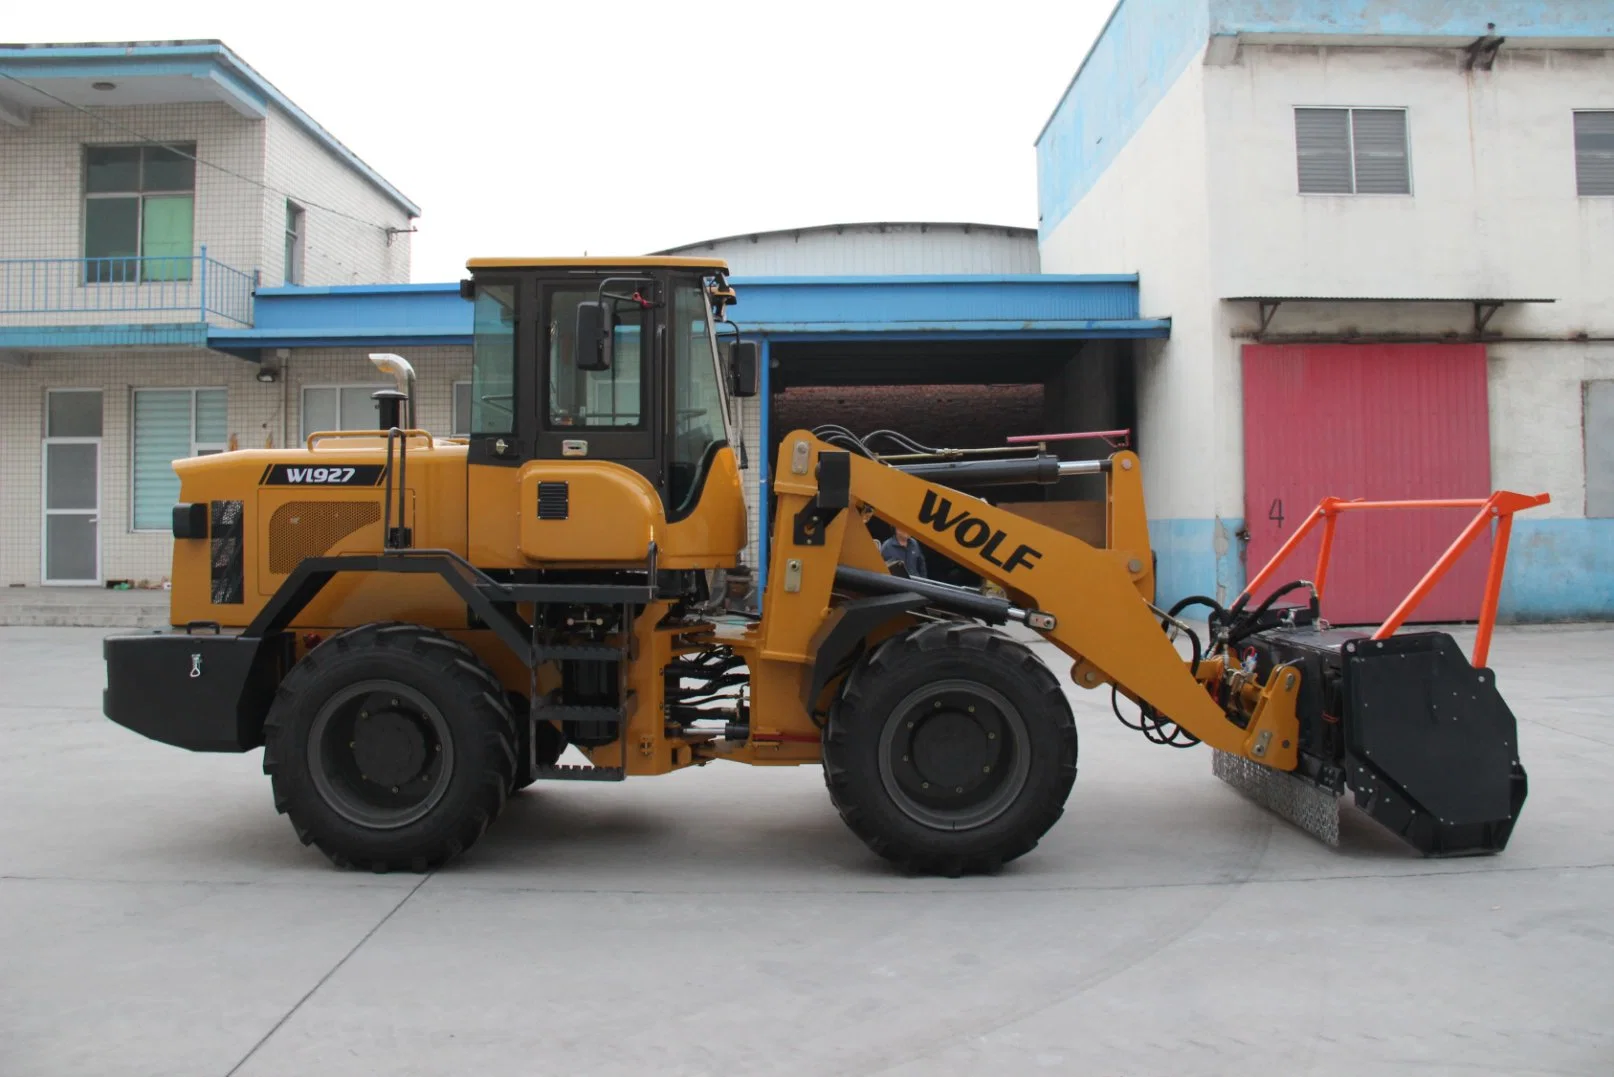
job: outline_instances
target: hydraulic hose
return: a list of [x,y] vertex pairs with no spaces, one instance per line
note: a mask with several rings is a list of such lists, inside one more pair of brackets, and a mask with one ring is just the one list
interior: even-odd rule
[[1276,600],[1298,589],[1312,587],[1308,581],[1298,580],[1285,585],[1277,589],[1252,611],[1238,618],[1229,628],[1226,641],[1229,646],[1233,645],[1255,632],[1261,616],[1270,610]]

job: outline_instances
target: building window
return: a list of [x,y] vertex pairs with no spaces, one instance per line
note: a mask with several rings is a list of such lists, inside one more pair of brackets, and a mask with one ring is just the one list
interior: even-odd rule
[[195,172],[194,143],[171,148],[156,146],[90,146],[85,149],[84,196],[84,241],[86,283],[191,280],[192,272]]
[[302,207],[288,200],[286,206],[284,263],[284,283],[288,285],[300,285],[304,283],[304,263],[305,211]]
[[1584,382],[1583,403],[1583,420],[1586,486],[1586,517],[1614,518],[1614,379]]
[[383,389],[394,389],[394,385],[347,385],[343,386],[317,386],[304,388],[302,394],[301,431],[304,439],[316,432],[342,430],[379,430],[379,409],[371,394]]
[[223,452],[228,448],[227,391],[222,388],[199,389],[138,389],[133,392],[132,451],[132,529],[136,531],[170,531],[172,507],[180,498],[180,481],[171,464],[177,459]]
[[1614,111],[1583,111],[1574,113],[1575,150],[1578,191],[1580,196],[1614,196]]
[[471,421],[471,381],[458,381],[453,384],[453,411],[451,436],[466,437],[470,435]]
[[1411,194],[1406,110],[1397,109],[1331,108],[1296,108],[1295,117],[1299,188],[1301,194]]

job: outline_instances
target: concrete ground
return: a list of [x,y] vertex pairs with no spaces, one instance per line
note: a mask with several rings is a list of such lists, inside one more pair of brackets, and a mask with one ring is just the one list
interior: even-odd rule
[[1037,850],[992,879],[910,879],[892,873],[847,832],[829,806],[817,768],[769,772],[722,765],[624,785],[548,785],[521,795],[472,854],[430,877],[337,873],[274,813],[258,756],[196,756],[147,742],[101,719],[98,630],[0,628],[0,1075],[33,1075],[712,1074],[1614,1074],[1614,626],[1503,630],[1491,661],[1519,719],[1532,793],[1509,850],[1491,859],[1422,861],[1353,812],[1335,851],[1273,819],[1212,778],[1208,752],[1155,748],[1113,721],[1104,696],[1075,694],[1083,765],[1066,815]]

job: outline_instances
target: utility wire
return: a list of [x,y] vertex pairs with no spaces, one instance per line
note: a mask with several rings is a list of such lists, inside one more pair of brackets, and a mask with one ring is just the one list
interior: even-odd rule
[[189,159],[198,164],[233,177],[265,191],[294,201],[305,208],[319,210],[385,232],[389,230],[389,226],[379,224],[328,206],[320,205],[218,164],[201,158],[176,146],[150,137],[126,124],[58,96],[27,80],[0,69],[0,77],[10,80],[62,105],[133,136],[143,143],[155,146]]

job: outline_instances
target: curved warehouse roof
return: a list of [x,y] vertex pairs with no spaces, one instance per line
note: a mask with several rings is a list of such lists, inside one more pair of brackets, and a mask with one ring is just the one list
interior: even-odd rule
[[709,254],[725,258],[737,276],[832,276],[1000,274],[1009,275],[1035,274],[1041,268],[1035,229],[973,222],[875,221],[836,223],[735,234],[697,241],[657,252],[664,255]]
[[609,267],[640,268],[668,267],[673,268],[698,268],[718,270],[726,273],[728,269],[726,262],[719,258],[651,256],[616,257],[600,256],[579,257],[481,257],[468,260],[467,269],[559,267],[580,267],[603,268]]
[[1016,234],[1035,239],[1035,228],[989,224],[974,222],[846,222],[743,233],[705,239],[655,252],[657,254],[670,254],[739,241],[757,242],[764,238],[779,237],[799,238],[804,235],[823,233],[843,234],[847,232],[885,231],[955,231],[967,234],[974,232]]

